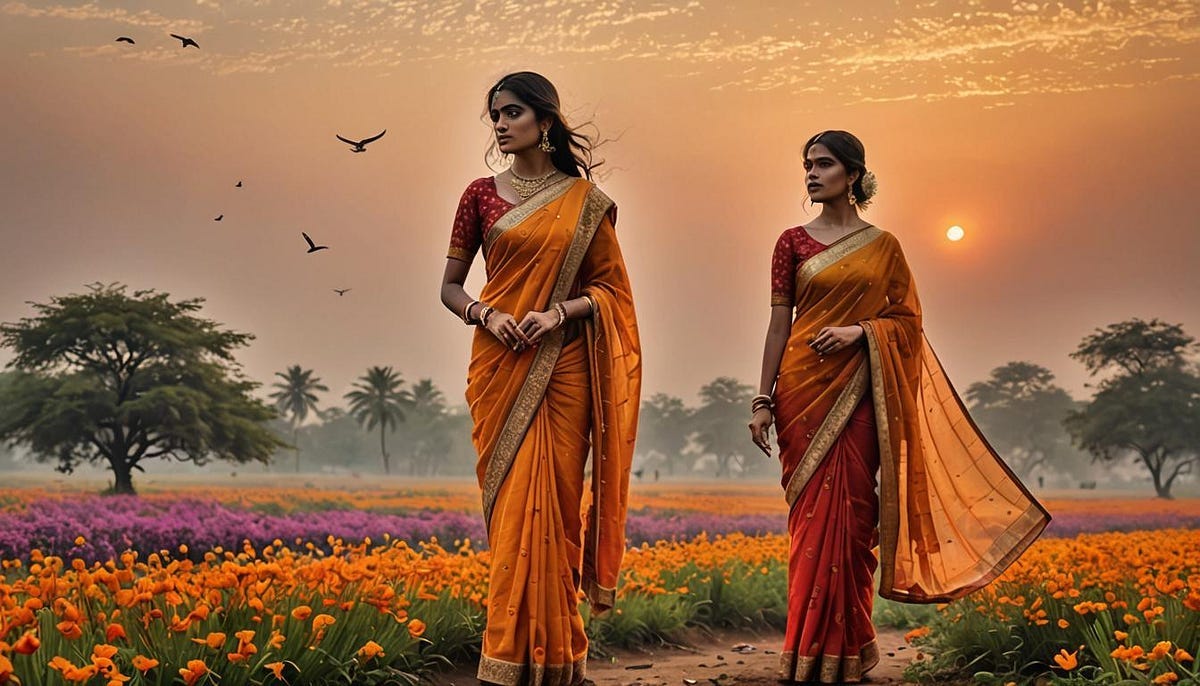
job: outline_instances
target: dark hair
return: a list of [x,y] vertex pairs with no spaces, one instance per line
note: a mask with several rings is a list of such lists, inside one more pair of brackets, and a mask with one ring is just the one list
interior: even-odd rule
[[858,205],[863,208],[869,203],[874,194],[873,184],[864,190],[864,181],[869,174],[865,164],[865,149],[861,141],[851,133],[841,130],[828,130],[819,133],[810,138],[804,146],[802,156],[806,159],[810,148],[815,144],[819,143],[826,147],[835,158],[846,167],[848,173],[859,173],[851,188]]
[[[592,170],[603,162],[593,162],[592,151],[596,144],[593,139],[569,126],[561,112],[559,96],[553,84],[542,75],[527,70],[506,75],[498,80],[487,92],[485,103],[485,119],[488,115],[495,95],[502,90],[510,92],[516,98],[532,108],[538,121],[552,119],[548,135],[550,143],[556,150],[550,154],[552,165],[569,176],[592,178]],[[487,151],[488,160],[500,156],[494,138]]]

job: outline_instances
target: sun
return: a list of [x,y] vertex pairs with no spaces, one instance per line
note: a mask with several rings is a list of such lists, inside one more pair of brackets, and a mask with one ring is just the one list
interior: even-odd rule
[[946,232],[947,238],[951,241],[957,242],[964,238],[965,234],[965,230],[961,226],[955,225],[949,228]]

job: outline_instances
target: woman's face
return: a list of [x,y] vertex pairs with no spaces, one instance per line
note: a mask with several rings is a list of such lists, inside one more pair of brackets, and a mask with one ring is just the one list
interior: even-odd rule
[[815,143],[809,147],[804,163],[806,174],[806,187],[809,197],[813,203],[823,203],[847,197],[852,179],[848,176],[846,168],[822,143]]
[[541,129],[534,110],[507,90],[500,90],[493,97],[489,113],[492,122],[498,148],[501,153],[514,154],[530,148],[538,144],[541,137]]

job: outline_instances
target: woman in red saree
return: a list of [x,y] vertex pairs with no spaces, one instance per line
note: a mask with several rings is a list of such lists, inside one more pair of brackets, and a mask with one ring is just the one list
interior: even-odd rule
[[[442,303],[475,328],[466,395],[474,423],[473,434],[491,557],[487,615],[478,678],[485,683],[571,685],[582,683],[588,644],[578,606],[581,589],[596,611],[613,605],[618,571],[624,550],[625,513],[640,390],[640,347],[628,278],[614,232],[615,205],[586,178],[592,166],[590,141],[564,123],[554,85],[540,75],[522,71],[503,78],[488,91],[486,104],[500,152],[514,156],[510,170],[470,183],[458,207],[442,289]],[[476,301],[462,287],[476,253],[482,247],[488,281]],[[591,479],[584,483],[589,455]]]
[[825,131],[808,140],[804,153],[808,195],[823,211],[814,222],[784,232],[777,243],[772,266],[772,314],[765,345],[760,394],[752,401],[751,439],[769,456],[768,428],[776,424],[790,532],[788,619],[781,659],[781,678],[792,681],[857,682],[879,659],[872,618],[874,572],[879,567],[881,596],[913,603],[948,602],[986,585],[1012,563],[1043,530],[1050,517],[984,440],[966,412],[922,332],[922,313],[913,279],[896,237],[863,221],[857,213],[874,195],[874,177],[865,169],[865,154],[860,141],[845,131]]

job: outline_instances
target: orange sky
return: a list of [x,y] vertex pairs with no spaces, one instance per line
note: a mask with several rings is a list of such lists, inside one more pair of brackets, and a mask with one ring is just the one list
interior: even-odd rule
[[[574,119],[594,118],[603,134],[621,139],[600,149],[609,166],[601,185],[620,205],[618,231],[633,280],[645,352],[645,390],[694,398],[697,387],[720,374],[755,382],[769,312],[769,253],[779,233],[816,215],[803,207],[799,146],[818,129],[846,128],[863,138],[881,190],[866,218],[899,236],[917,277],[930,339],[961,390],[1008,360],[1027,360],[1049,367],[1074,395],[1085,397],[1083,370],[1066,356],[1092,328],[1130,317],[1163,317],[1200,336],[1200,224],[1193,201],[1200,193],[1200,135],[1192,124],[1200,99],[1200,12],[1192,2],[1082,3],[916,2],[876,3],[575,1],[478,3],[240,0],[53,4],[0,0],[0,144],[3,150],[0,322],[28,315],[27,304],[110,280],[208,299],[207,315],[258,338],[239,358],[260,382],[291,363],[312,367],[339,397],[368,365],[393,364],[410,380],[432,376],[453,403],[462,401],[469,333],[437,300],[453,209],[466,183],[488,173],[481,160],[489,132],[479,119],[482,94],[498,75],[529,67],[554,79]],[[333,136],[365,137],[386,128],[389,134],[362,155],[352,155]],[[305,256],[302,229],[333,249]],[[951,223],[966,227],[967,240],[949,245],[943,233]],[[202,48],[182,50],[167,32],[194,36]],[[478,292],[482,267],[477,265],[469,289]],[[117,35],[134,36],[135,46],[112,43]],[[330,288],[354,288],[340,299]]]

